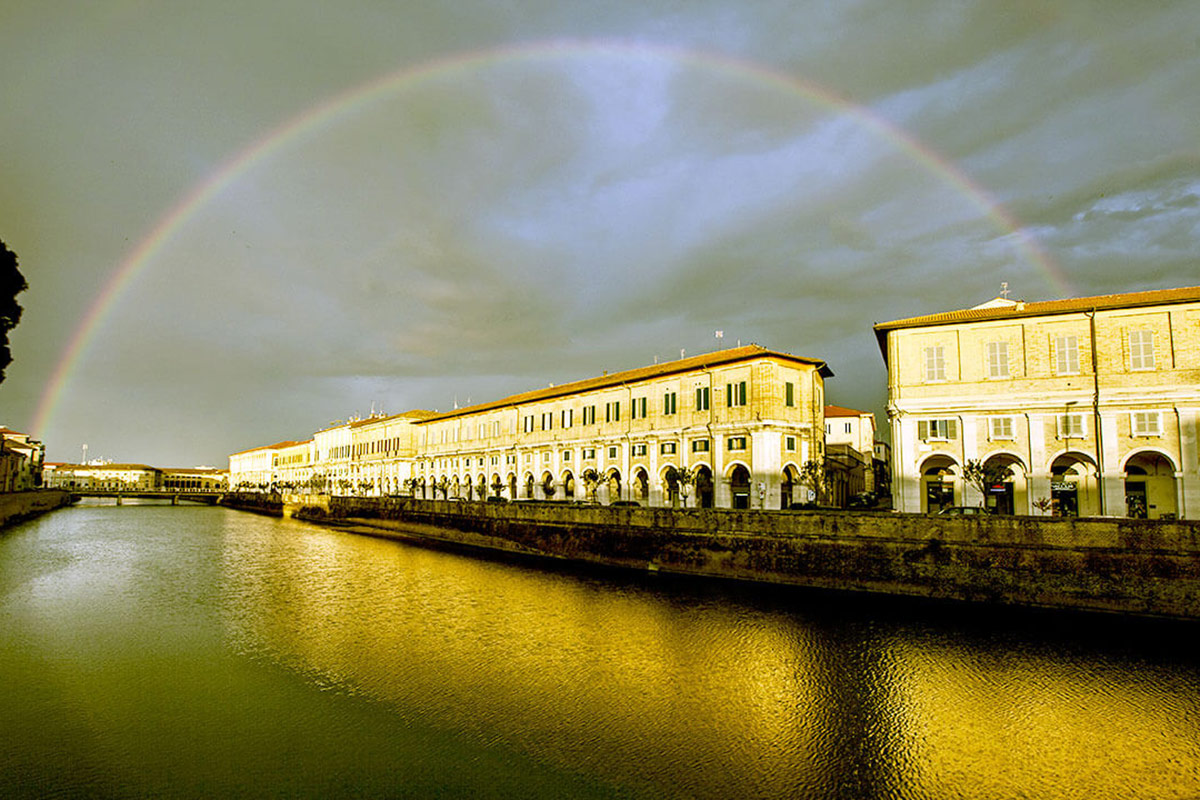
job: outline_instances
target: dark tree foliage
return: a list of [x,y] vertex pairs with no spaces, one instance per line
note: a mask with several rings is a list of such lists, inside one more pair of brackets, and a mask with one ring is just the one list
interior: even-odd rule
[[16,301],[16,296],[27,288],[26,282],[18,268],[17,256],[0,240],[0,382],[3,382],[5,369],[12,361],[8,339],[8,331],[17,325],[20,320],[22,308]]

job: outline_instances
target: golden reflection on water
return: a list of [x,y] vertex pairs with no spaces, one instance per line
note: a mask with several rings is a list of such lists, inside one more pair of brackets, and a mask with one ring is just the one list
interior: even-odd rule
[[602,774],[606,780],[694,796],[776,796],[1185,798],[1199,795],[1196,688],[1144,680],[1124,665],[1080,667],[1041,652],[1007,653],[920,635],[902,637],[864,627],[850,631],[806,622],[801,615],[694,596],[678,597],[636,583],[553,573],[282,522],[265,534],[248,535],[243,518],[231,514],[224,545],[224,604],[230,638],[245,652],[277,660],[333,690],[361,694],[393,707],[399,714],[513,747],[556,766]]

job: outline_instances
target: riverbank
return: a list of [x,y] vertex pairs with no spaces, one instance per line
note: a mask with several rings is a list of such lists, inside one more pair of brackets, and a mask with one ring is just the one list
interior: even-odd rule
[[70,504],[73,500],[68,492],[56,490],[39,490],[33,491],[0,494],[0,530],[21,521]]
[[940,517],[893,513],[739,511],[719,509],[620,508],[544,503],[472,503],[402,499],[282,498],[281,513],[316,522],[328,522],[361,534],[396,538],[443,547],[468,548],[591,565],[776,584],[976,602],[1108,612],[1200,620],[1200,522],[1103,518],[995,517]]

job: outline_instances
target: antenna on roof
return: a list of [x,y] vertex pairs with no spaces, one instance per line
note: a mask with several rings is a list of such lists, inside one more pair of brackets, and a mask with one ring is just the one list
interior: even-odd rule
[[680,348],[680,359],[681,359],[685,358],[685,352],[686,352],[684,348]]
[[1000,294],[1004,299],[1008,299],[1009,291],[1008,286],[1008,282],[1001,282],[1001,290]]

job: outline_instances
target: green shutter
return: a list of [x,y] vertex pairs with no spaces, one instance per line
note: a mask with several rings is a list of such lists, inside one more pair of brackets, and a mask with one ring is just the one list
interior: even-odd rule
[[918,439],[922,441],[928,440],[928,420],[918,420]]
[[947,439],[953,440],[957,438],[957,420],[950,419],[946,421],[947,423]]

